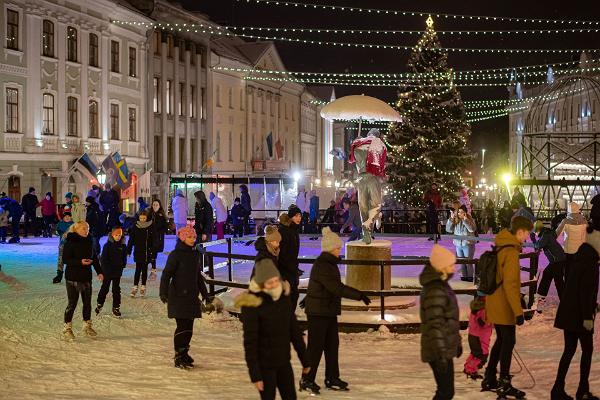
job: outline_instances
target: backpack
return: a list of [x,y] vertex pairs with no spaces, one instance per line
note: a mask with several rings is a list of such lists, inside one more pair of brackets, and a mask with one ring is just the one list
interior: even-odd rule
[[503,249],[507,247],[514,247],[510,245],[497,247],[492,245],[492,249],[483,253],[480,257],[475,268],[475,284],[478,290],[488,295],[492,295],[503,282],[497,283],[496,279],[498,267],[498,253]]

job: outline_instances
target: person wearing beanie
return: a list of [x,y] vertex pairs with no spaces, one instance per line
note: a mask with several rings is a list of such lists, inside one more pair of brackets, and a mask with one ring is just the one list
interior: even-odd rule
[[24,237],[27,237],[31,229],[35,236],[39,236],[36,232],[37,219],[36,214],[37,207],[39,207],[39,202],[37,197],[35,188],[30,187],[28,193],[22,197],[21,205],[23,210],[24,228]]
[[53,279],[52,283],[57,284],[62,281],[64,265],[63,260],[63,256],[64,246],[66,239],[66,234],[70,228],[73,224],[72,217],[70,212],[64,212],[62,216],[62,220],[58,223],[56,228],[59,239],[59,246],[57,262],[57,275]]
[[244,236],[243,228],[244,226],[245,211],[241,204],[241,201],[239,197],[235,197],[234,204],[231,210],[231,217],[233,228],[233,238],[241,237],[240,238]]
[[323,353],[325,353],[326,366],[325,373],[325,386],[330,389],[337,390],[348,390],[348,383],[340,379],[340,375],[338,358],[339,352],[338,322],[337,316],[341,314],[341,299],[344,298],[361,301],[367,306],[371,303],[370,299],[361,291],[343,284],[339,270],[338,264],[342,247],[344,243],[339,236],[326,226],[322,231],[321,252],[312,267],[306,296],[303,301],[308,323],[308,357],[311,369],[309,373],[303,375],[300,384],[300,389],[315,394],[319,394],[320,388],[315,381],[317,370]]
[[194,360],[188,353],[193,333],[194,319],[202,317],[202,308],[199,298],[200,294],[205,302],[209,302],[209,296],[202,273],[202,269],[200,261],[201,253],[195,248],[196,238],[196,233],[194,229],[186,226],[179,229],[177,233],[177,242],[175,248],[169,255],[161,277],[159,295],[162,302],[167,304],[168,317],[176,320],[177,327],[174,333],[174,346],[175,356],[174,363],[175,367],[185,369],[193,367]]
[[41,210],[44,224],[43,237],[48,238],[52,237],[53,228],[53,224],[55,223],[57,214],[56,205],[52,196],[52,192],[47,192],[44,198],[40,203]]
[[255,263],[259,261],[266,258],[273,260],[274,264],[277,266],[280,253],[280,243],[282,239],[281,235],[276,225],[267,225],[265,229],[265,237],[260,237],[255,241],[254,245],[257,252],[255,259]]
[[154,256],[154,244],[155,228],[152,220],[148,220],[148,211],[146,210],[138,215],[138,220],[135,225],[130,231],[127,248],[128,256],[133,253],[136,266],[134,277],[134,284],[130,292],[131,297],[135,297],[138,291],[138,285],[141,277],[141,285],[139,288],[141,297],[145,297],[148,268],[148,264],[151,264]]
[[288,209],[288,213],[282,214],[279,219],[279,232],[281,236],[280,250],[278,267],[283,279],[289,283],[291,287],[291,311],[295,313],[299,297],[298,289],[301,272],[299,265],[298,259],[300,248],[300,240],[299,231],[302,218],[302,211],[293,203]]
[[104,279],[97,297],[97,306],[95,310],[97,316],[102,309],[112,282],[112,311],[114,316],[119,317],[121,316],[120,308],[121,298],[120,282],[123,270],[126,266],[127,262],[127,249],[125,243],[123,231],[121,227],[114,227],[109,235],[108,239],[103,248],[100,260],[104,275]]
[[306,348],[300,328],[294,312],[290,314],[291,303],[289,282],[282,281],[279,271],[273,261],[267,257],[255,263],[255,276],[251,279],[248,290],[236,298],[235,305],[241,309],[241,320],[243,324],[243,342],[245,353],[245,358],[250,378],[262,400],[275,400],[277,388],[282,399],[291,400],[296,399],[295,381],[290,359],[290,344],[292,344],[302,364],[304,374],[309,372],[309,364],[306,354]]
[[465,362],[463,372],[470,378],[474,380],[484,378],[478,371],[484,367],[488,357],[491,337],[494,326],[486,321],[485,308],[485,294],[479,292],[470,303],[470,311],[468,327],[468,342],[470,349],[470,353]]
[[578,204],[574,202],[571,202],[568,207],[567,217],[562,221],[556,230],[556,233],[559,238],[562,233],[564,235],[563,248],[566,255],[565,280],[568,275],[576,253],[579,248],[586,240],[587,219],[580,213],[580,208]]
[[419,277],[419,281],[422,286],[420,299],[421,339],[421,357],[422,361],[429,364],[433,372],[437,387],[434,398],[442,400],[452,399],[454,395],[454,370],[453,359],[462,356],[462,350],[458,303],[454,292],[448,283],[455,271],[456,256],[453,252],[437,244],[433,246],[429,261],[424,267]]

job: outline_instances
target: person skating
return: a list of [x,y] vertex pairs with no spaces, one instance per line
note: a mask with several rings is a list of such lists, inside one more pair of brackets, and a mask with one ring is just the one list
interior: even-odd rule
[[[510,230],[503,230],[495,237],[495,244],[498,249],[496,282],[499,286],[494,293],[487,296],[485,308],[486,312],[487,322],[494,324],[496,335],[496,340],[491,350],[488,364],[482,383],[482,391],[496,389],[499,398],[514,397],[519,399],[525,397],[525,393],[513,387],[511,383],[510,369],[513,351],[516,341],[516,325],[523,325],[524,319],[520,291],[521,286],[519,256],[522,245],[528,238],[533,228],[533,223],[527,217],[515,216],[511,222]],[[497,379],[497,367],[500,362],[500,380]]]
[[169,255],[161,278],[159,295],[162,302],[167,304],[168,317],[176,320],[177,326],[174,335],[174,348],[175,352],[174,365],[178,368],[188,368],[193,367],[194,360],[188,353],[193,333],[194,319],[202,317],[202,312],[199,295],[208,303],[208,292],[201,271],[200,252],[195,249],[196,233],[192,227],[181,227],[177,233],[177,242],[175,248]]
[[428,240],[431,241],[436,240],[434,239],[440,240],[441,238],[440,232],[439,223],[438,211],[433,201],[431,200],[427,201],[426,210],[427,233],[431,235]]
[[549,291],[552,280],[554,280],[555,285],[559,299],[562,298],[565,282],[566,257],[562,247],[558,242],[556,232],[551,229],[545,228],[542,221],[537,221],[534,225],[534,231],[537,235],[537,240],[535,234],[531,235],[532,241],[536,250],[543,250],[545,255],[549,262],[543,273],[538,285],[536,294],[531,309],[541,313],[544,307],[546,297]]
[[174,223],[177,231],[187,225],[187,214],[188,208],[187,199],[183,196],[183,192],[181,189],[177,189],[174,196],[172,200],[171,207],[173,215]]
[[489,353],[489,348],[493,327],[494,326],[486,321],[485,306],[485,296],[478,295],[470,303],[470,312],[468,328],[468,340],[470,353],[464,365],[464,373],[469,377],[475,380],[483,378],[479,373],[487,361]]
[[570,267],[572,263],[575,254],[579,248],[586,240],[587,219],[580,213],[579,205],[574,202],[570,202],[568,209],[568,214],[561,222],[557,228],[556,233],[559,238],[562,233],[564,237],[563,245],[564,251],[566,255],[565,278],[568,277]]
[[244,225],[245,211],[241,204],[241,201],[239,197],[236,197],[234,201],[234,205],[231,210],[231,217],[233,228],[233,238],[241,237],[240,238],[244,236]]
[[100,243],[99,243],[103,228],[101,226],[101,212],[98,205],[95,200],[91,195],[86,198],[85,215],[85,220],[88,224],[90,228],[90,235],[94,243],[95,249],[98,255],[100,253]]
[[338,356],[339,350],[339,337],[337,316],[341,314],[341,299],[345,298],[364,302],[368,306],[371,302],[369,298],[359,290],[343,285],[338,266],[341,250],[344,243],[337,234],[333,233],[329,227],[325,227],[322,231],[321,253],[316,260],[311,270],[307,293],[304,303],[308,322],[308,358],[311,372],[303,375],[300,384],[300,391],[306,390],[312,393],[319,393],[320,388],[315,382],[317,370],[323,353],[325,354],[325,386],[330,389],[337,390],[348,390],[348,383],[340,379]]
[[[469,214],[466,206],[461,204],[457,212],[452,211],[446,225],[446,232],[447,232],[456,236],[474,236],[477,228],[474,220]],[[472,259],[474,255],[475,245],[475,240],[452,239],[456,250],[456,256],[459,258],[463,258]],[[466,281],[473,281],[474,275],[474,266],[471,264],[463,264],[461,267],[461,280]]]
[[360,240],[362,236],[362,224],[358,202],[352,202],[348,200],[344,200],[343,205],[343,209],[348,212],[348,216],[345,222],[340,229],[340,233],[343,233],[349,226],[353,229],[348,241]]
[[112,311],[115,316],[120,317],[121,315],[120,309],[121,297],[120,281],[123,269],[127,266],[127,249],[125,242],[122,228],[118,227],[114,227],[109,235],[108,239],[103,248],[100,260],[104,277],[97,299],[96,315],[98,315],[103,307],[112,282]]
[[0,199],[0,206],[6,211],[8,211],[8,216],[11,220],[12,234],[11,238],[7,243],[12,244],[20,243],[20,236],[19,238],[20,230],[20,221],[23,214],[23,209],[19,203],[19,202],[8,197],[4,197]]
[[56,213],[57,215],[56,205],[52,196],[51,192],[47,192],[44,198],[39,204],[41,208],[41,211],[44,225],[43,226],[43,237],[48,238],[52,237],[53,225],[56,220]]
[[421,357],[422,361],[429,364],[433,372],[437,387],[434,399],[439,400],[445,400],[452,399],[454,395],[454,368],[453,359],[462,356],[462,349],[460,332],[459,312],[456,296],[448,282],[455,270],[456,256],[450,251],[436,244],[433,248],[429,260],[419,277],[419,281],[422,286],[420,299],[421,337]]
[[215,213],[217,240],[224,239],[224,228],[228,217],[226,208],[224,204],[222,199],[217,195],[212,192],[210,192],[209,196],[211,205]]
[[63,261],[66,266],[65,271],[66,287],[68,299],[68,304],[64,314],[64,326],[63,333],[65,338],[69,340],[75,339],[72,328],[72,318],[78,302],[79,295],[81,295],[83,306],[82,312],[84,324],[84,331],[86,335],[93,337],[97,335],[92,326],[91,317],[92,306],[91,302],[92,292],[92,274],[91,267],[93,266],[99,281],[103,281],[103,275],[99,264],[98,257],[94,250],[93,242],[89,236],[89,225],[85,222],[81,221],[73,224],[66,236],[63,254]]
[[70,211],[72,215],[72,219],[74,223],[81,222],[81,221],[86,222],[86,209],[85,204],[81,203],[80,198],[78,194],[72,194],[72,202]]
[[39,202],[37,197],[35,188],[30,187],[28,193],[23,196],[21,201],[21,205],[23,210],[24,222],[24,237],[28,237],[30,230],[33,230],[34,236],[38,236],[36,227],[37,223],[36,211],[39,206]]
[[57,264],[57,275],[53,279],[53,283],[56,284],[60,283],[62,280],[64,267],[63,260],[64,245],[66,240],[66,234],[69,230],[73,223],[70,212],[63,212],[62,220],[57,225],[57,232],[59,239],[59,244]]
[[136,266],[134,277],[134,284],[131,290],[131,297],[136,297],[141,275],[141,284],[139,287],[140,295],[144,298],[146,291],[146,287],[148,266],[151,262],[153,257],[154,234],[154,229],[153,222],[148,220],[148,213],[146,210],[139,214],[137,224],[129,231],[129,239],[127,247],[127,252],[129,256],[133,253]]
[[198,243],[204,243],[212,240],[213,224],[214,220],[212,207],[208,201],[204,192],[200,190],[195,192],[194,195],[196,199],[195,208],[195,219],[194,228],[196,231],[197,239]]
[[5,244],[7,235],[9,215],[8,211],[4,210],[4,208],[0,207],[0,244]]
[[251,198],[249,194],[249,190],[247,185],[243,184],[239,186],[240,191],[241,205],[244,211],[243,232],[244,235],[250,234],[249,222],[252,212]]
[[288,212],[281,215],[279,219],[279,231],[281,238],[279,260],[277,267],[283,279],[289,283],[291,288],[291,293],[290,297],[292,308],[292,313],[295,313],[299,297],[299,293],[298,289],[301,272],[299,268],[299,264],[298,259],[300,247],[300,239],[299,232],[302,215],[302,211],[293,204],[288,208]]
[[272,225],[268,225],[265,229],[265,237],[259,237],[254,243],[255,249],[257,253],[255,257],[255,263],[265,258],[271,259],[277,266],[280,252],[280,245],[282,237],[278,230],[277,226]]
[[585,243],[580,246],[574,258],[574,262],[565,289],[563,298],[560,303],[557,312],[554,327],[564,330],[564,350],[558,368],[556,379],[551,392],[551,400],[570,400],[574,399],[565,392],[565,379],[571,362],[577,348],[577,343],[580,343],[582,350],[580,365],[580,378],[576,396],[576,400],[598,400],[599,398],[590,393],[589,378],[592,360],[594,324],[598,308],[597,298],[599,275],[598,266],[599,256],[597,251],[589,244]]
[[255,263],[255,275],[250,282],[248,291],[242,294],[236,298],[236,307],[241,308],[241,320],[243,324],[243,341],[245,353],[245,358],[249,373],[250,379],[258,391],[262,400],[274,400],[278,389],[282,400],[293,400],[297,399],[294,375],[290,360],[290,343],[292,344],[304,368],[303,373],[309,373],[309,364],[306,355],[306,347],[295,314],[290,312],[292,300],[290,296],[291,290],[288,282],[282,281],[280,273],[271,259],[265,258]]
[[154,235],[153,256],[151,262],[152,267],[151,269],[150,280],[156,280],[156,259],[158,254],[164,251],[165,236],[168,230],[168,223],[166,214],[159,199],[152,200],[152,203],[149,212],[149,219],[153,222],[154,228]]

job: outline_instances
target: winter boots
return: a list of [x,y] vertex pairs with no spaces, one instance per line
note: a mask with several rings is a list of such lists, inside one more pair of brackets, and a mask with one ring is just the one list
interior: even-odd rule
[[114,316],[117,317],[121,317],[122,314],[121,313],[119,307],[113,307],[112,311]]
[[174,367],[184,369],[193,368],[194,359],[188,354],[189,348],[184,348],[177,351],[176,351],[174,359]]
[[57,284],[61,282],[62,280],[63,275],[63,271],[59,270],[57,270],[57,274],[53,279],[53,284]]
[[518,399],[523,399],[526,397],[526,393],[517,389],[512,386],[511,382],[511,378],[510,374],[505,376],[501,376],[500,380],[498,383],[498,388],[496,392],[498,400],[515,399],[520,400]]
[[594,395],[588,391],[589,392],[583,393],[577,393],[576,396],[576,400],[600,400],[600,398]]
[[67,340],[74,340],[75,337],[72,328],[72,323],[70,322],[64,324],[63,333],[64,338]]
[[546,297],[538,294],[535,294],[534,300],[532,305],[531,308],[532,311],[537,311],[538,313],[542,313],[545,305],[545,301]]
[[564,385],[563,383],[562,387],[555,384],[552,389],[551,392],[551,400],[574,400],[573,397],[567,394],[564,389]]
[[140,288],[140,295],[141,297],[145,297],[146,292],[146,288],[145,285],[141,285]]
[[337,391],[348,391],[348,383],[343,381],[342,380],[338,378],[333,378],[335,379],[326,379],[325,382],[325,386],[329,389]]
[[139,286],[135,285],[133,287],[132,285],[131,293],[131,297],[134,298],[135,298],[138,291],[138,287]]
[[498,387],[498,383],[496,375],[496,371],[488,370],[486,370],[485,375],[481,383],[482,391],[493,391],[497,389]]
[[299,387],[300,392],[305,391],[309,394],[312,395],[319,395],[320,393],[321,388],[313,381],[307,379],[303,376],[300,382],[300,389]]
[[11,236],[11,240],[10,238],[8,242],[10,244],[15,244],[20,243],[20,238],[18,237],[13,236],[12,238]]
[[97,332],[93,329],[91,320],[87,320],[89,321],[84,321],[84,325],[83,330],[86,335],[91,337],[95,337],[97,336]]
[[103,307],[103,304],[97,304],[97,308],[96,306],[95,311],[96,315],[100,315],[99,314],[101,311]]

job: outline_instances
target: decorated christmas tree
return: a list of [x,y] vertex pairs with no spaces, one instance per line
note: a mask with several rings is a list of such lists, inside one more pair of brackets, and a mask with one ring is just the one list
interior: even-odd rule
[[389,177],[389,193],[398,201],[411,206],[424,206],[424,193],[429,189],[432,183],[437,183],[444,200],[456,198],[458,192],[463,185],[462,177],[472,160],[472,155],[467,144],[470,133],[470,126],[466,121],[464,107],[459,93],[453,83],[453,73],[447,62],[447,53],[443,50],[433,27],[433,20],[429,16],[426,31],[413,49],[408,64],[409,71],[413,73],[399,94],[397,109],[403,118],[403,122],[391,124],[386,140],[389,148],[387,173]]

